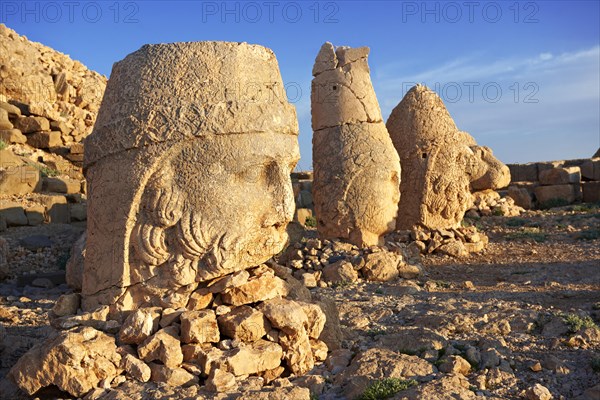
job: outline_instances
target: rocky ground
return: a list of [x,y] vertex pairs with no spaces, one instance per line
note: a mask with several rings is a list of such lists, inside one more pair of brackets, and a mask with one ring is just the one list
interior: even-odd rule
[[[299,387],[308,387],[314,399],[376,398],[417,399],[468,399],[481,398],[514,399],[600,399],[600,217],[600,206],[576,205],[544,211],[529,211],[517,217],[488,216],[464,221],[489,235],[489,243],[484,251],[460,258],[434,254],[421,257],[423,272],[417,279],[399,279],[384,283],[356,281],[310,287],[312,294],[333,297],[338,305],[343,336],[342,348],[332,352],[326,361],[318,365],[306,376],[281,378],[265,387],[258,377],[250,378],[232,393],[217,398],[306,398],[308,391],[299,391]],[[66,253],[83,228],[69,225],[44,225],[36,227],[10,228],[1,235],[9,244],[7,279],[0,284],[0,378],[4,378],[10,368],[30,347],[52,334],[48,314],[59,296],[71,291],[60,279]],[[214,398],[195,387],[178,389],[118,379],[88,398]],[[5,380],[0,386],[0,398],[16,398],[7,385]],[[50,390],[39,394],[39,398],[69,398],[65,394]],[[44,242],[44,235],[52,241]]]

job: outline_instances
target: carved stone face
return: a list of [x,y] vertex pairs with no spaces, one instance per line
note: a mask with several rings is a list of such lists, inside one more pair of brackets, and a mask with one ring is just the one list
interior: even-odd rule
[[218,135],[203,137],[170,150],[159,168],[150,179],[143,195],[135,227],[132,232],[132,274],[139,276],[133,281],[144,281],[154,276],[159,280],[153,285],[164,288],[185,286],[260,264],[282,250],[287,240],[286,227],[293,217],[294,203],[290,174],[299,158],[297,138],[291,135],[275,134],[243,134],[239,135]]

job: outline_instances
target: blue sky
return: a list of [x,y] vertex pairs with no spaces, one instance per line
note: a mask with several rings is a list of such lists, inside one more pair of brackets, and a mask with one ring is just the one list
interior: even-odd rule
[[414,82],[425,83],[440,94],[460,129],[470,132],[480,144],[490,146],[501,160],[507,163],[589,157],[600,147],[600,1],[333,1],[262,1],[240,2],[202,1],[4,1],[0,3],[0,21],[20,33],[69,55],[108,77],[113,63],[147,43],[212,40],[241,41],[263,45],[272,49],[277,56],[284,81],[297,108],[300,125],[301,169],[309,169],[311,165],[310,88],[312,63],[322,43],[328,40],[335,45],[371,47],[369,60],[373,82],[385,120]]

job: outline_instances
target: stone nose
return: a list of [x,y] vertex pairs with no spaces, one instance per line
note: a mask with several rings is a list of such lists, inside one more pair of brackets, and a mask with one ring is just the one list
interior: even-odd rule
[[270,172],[271,178],[271,183],[270,187],[271,191],[271,207],[268,212],[268,216],[264,224],[266,226],[277,226],[284,225],[292,221],[295,209],[295,203],[289,169],[279,166],[274,166]]

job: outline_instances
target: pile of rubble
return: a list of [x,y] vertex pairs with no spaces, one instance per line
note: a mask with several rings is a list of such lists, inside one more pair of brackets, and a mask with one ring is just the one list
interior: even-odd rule
[[[310,293],[299,299],[298,291],[286,298],[291,290],[291,278],[282,267],[262,265],[253,269],[241,271],[203,283],[191,296],[186,307],[177,309],[156,307],[146,307],[125,313],[122,320],[112,320],[108,305],[90,313],[81,313],[80,306],[80,294],[62,295],[50,314],[52,326],[63,331],[57,337],[33,349],[12,368],[11,375],[19,387],[30,395],[45,386],[54,385],[75,396],[83,396],[95,387],[107,389],[125,382],[125,376],[140,382],[161,382],[173,386],[186,386],[203,382],[209,391],[224,392],[236,390],[240,381],[252,376],[260,376],[265,385],[282,376],[303,375],[327,357],[328,347],[322,337],[332,337],[324,332],[327,318],[320,305],[310,301]],[[329,323],[334,325],[338,322],[332,319]],[[81,368],[72,367],[81,364],[86,366]]]
[[466,212],[465,216],[472,218],[477,218],[483,216],[505,216],[507,217],[518,216],[526,210],[519,205],[515,204],[515,200],[510,196],[503,197],[497,192],[493,190],[486,190],[473,193],[474,202],[473,206]]
[[367,248],[360,248],[351,244],[336,240],[323,240],[315,238],[310,238],[289,247],[279,260],[293,271],[293,276],[303,282],[306,287],[323,287],[344,285],[352,283],[361,279],[380,282],[389,281],[399,278],[414,279],[421,273],[421,268],[414,256],[409,258],[406,254],[407,248],[402,244],[392,244],[394,251],[390,251],[387,247],[371,246]]

